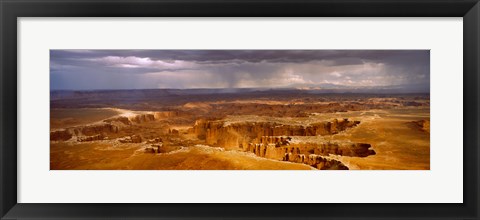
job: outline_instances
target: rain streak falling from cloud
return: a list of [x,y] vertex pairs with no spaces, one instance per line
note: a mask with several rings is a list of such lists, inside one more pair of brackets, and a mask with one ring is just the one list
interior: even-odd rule
[[179,89],[200,88],[307,88],[311,89],[334,88],[401,88],[406,92],[428,92],[430,83],[430,50],[425,50],[50,50],[50,66],[51,90],[83,90],[106,89],[144,89],[167,88]]

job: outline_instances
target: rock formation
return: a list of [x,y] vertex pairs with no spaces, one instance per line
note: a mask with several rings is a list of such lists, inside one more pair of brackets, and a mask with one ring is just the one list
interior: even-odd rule
[[146,143],[149,144],[161,143],[162,142],[162,138],[155,138],[153,139],[147,140]]
[[88,136],[81,136],[77,137],[77,141],[80,142],[85,142],[92,141],[103,140],[105,137],[103,135],[99,134],[98,135]]
[[319,155],[311,154],[306,157],[303,154],[302,157],[303,163],[307,164],[321,170],[347,170],[350,169],[341,162],[337,160],[326,158]]
[[98,124],[82,126],[81,126],[69,128],[57,131],[54,131],[50,133],[50,140],[53,141],[65,141],[70,139],[74,136],[80,137],[100,135],[105,135],[111,133],[117,133],[118,131],[118,127],[114,125],[106,123],[102,123]]
[[123,138],[117,140],[121,143],[140,143],[142,142],[142,138],[140,136],[136,135],[131,135],[133,136],[127,136]]
[[178,111],[164,111],[160,112],[155,112],[154,114],[154,118],[156,119],[160,119],[167,118],[176,117],[180,115]]
[[54,131],[50,132],[50,141],[65,141],[70,140],[74,136],[78,136],[77,141],[83,142],[84,141],[92,141],[101,136],[101,140],[111,134],[119,133],[117,132],[126,126],[130,126],[134,124],[139,124],[156,120],[154,114],[138,114],[130,117],[120,116],[106,119],[101,122],[93,124],[68,128],[62,130]]
[[409,122],[419,129],[426,132],[430,133],[430,121],[428,120],[417,120],[419,121],[415,121]]
[[115,117],[103,120],[103,122],[110,123],[110,124],[115,123],[120,123],[124,125],[131,125],[132,123],[128,118],[123,116],[118,116],[120,117]]
[[60,130],[58,131],[54,131],[50,132],[50,140],[53,141],[65,141],[71,139],[73,135],[67,130]]
[[129,120],[133,123],[142,123],[152,121],[156,120],[155,119],[155,118],[153,114],[140,114],[129,118]]
[[244,142],[250,142],[255,138],[259,139],[264,136],[305,136],[332,135],[357,125],[361,122],[357,121],[349,121],[348,119],[338,120],[336,119],[330,122],[324,122],[316,123],[304,126],[302,125],[291,125],[281,124],[274,122],[249,122],[233,123],[225,126],[223,121],[217,121],[197,120],[193,130],[199,139],[205,139],[206,144],[227,148],[238,148],[238,146]]
[[306,126],[282,124],[274,122],[242,122],[227,124],[221,120],[210,121],[202,119],[203,120],[197,120],[192,131],[196,134],[198,138],[204,140],[207,145],[222,147],[228,149],[240,149],[244,151],[251,152],[258,156],[278,160],[307,164],[319,169],[347,169],[349,168],[337,160],[326,158],[331,154],[344,156],[365,157],[376,153],[370,149],[371,144],[346,142],[340,143],[329,142],[313,143],[290,143],[292,136],[323,136],[336,134],[350,128],[354,127],[360,123],[359,121],[350,121],[347,119],[329,121],[310,124]]
[[148,147],[145,148],[145,153],[163,153],[162,148],[163,144],[161,143],[159,144],[153,144]]

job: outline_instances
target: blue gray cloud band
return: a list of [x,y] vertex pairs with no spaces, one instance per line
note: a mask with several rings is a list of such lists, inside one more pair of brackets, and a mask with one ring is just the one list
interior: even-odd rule
[[86,90],[109,89],[143,89],[166,88],[184,89],[195,88],[302,88],[317,89],[337,87],[346,88],[400,88],[406,92],[429,92],[430,84],[430,50],[425,50],[50,50],[50,68],[51,90]]

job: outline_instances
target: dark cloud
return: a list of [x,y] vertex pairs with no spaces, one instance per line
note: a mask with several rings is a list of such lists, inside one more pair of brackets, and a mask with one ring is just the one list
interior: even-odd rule
[[357,64],[360,60],[402,62],[404,60],[415,61],[419,58],[428,58],[429,50],[51,50],[51,59],[77,58],[75,59],[114,56],[123,56],[148,57],[154,60],[163,60],[165,61],[180,60],[196,62],[210,62],[214,63],[230,61],[241,62],[303,62],[323,60],[329,60],[343,62],[349,61]]
[[415,88],[422,88],[428,92],[430,80],[430,54],[428,50],[50,50],[51,89],[120,89],[143,88],[193,88],[204,87],[221,88],[244,87],[299,87],[303,86],[318,87],[323,84],[333,84],[341,86],[362,87],[411,85],[416,84]]

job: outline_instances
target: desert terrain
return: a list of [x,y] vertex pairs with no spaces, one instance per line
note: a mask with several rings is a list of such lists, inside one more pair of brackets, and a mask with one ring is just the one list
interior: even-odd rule
[[332,93],[324,91],[289,89],[156,89],[147,90],[52,91],[50,108],[50,170],[57,170],[346,170],[430,170],[430,94]]

